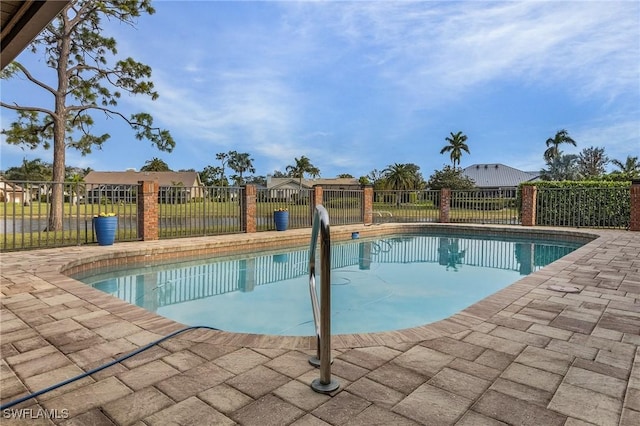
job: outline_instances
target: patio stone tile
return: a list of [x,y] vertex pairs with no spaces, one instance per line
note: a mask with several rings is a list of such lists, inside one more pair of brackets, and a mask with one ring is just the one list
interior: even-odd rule
[[116,400],[125,395],[131,393],[131,390],[114,377],[111,377],[73,390],[51,399],[41,402],[45,409],[65,409],[69,410],[69,415],[72,417],[87,411],[93,408],[101,406],[110,401]]
[[333,425],[336,424],[344,424],[366,409],[371,403],[361,398],[346,391],[342,391],[311,412],[313,415]]
[[179,374],[179,371],[162,361],[157,360],[116,375],[120,380],[134,390],[138,390],[173,376]]
[[210,361],[224,355],[234,351],[238,349],[238,347],[225,346],[214,344],[207,343],[203,342],[190,347],[189,350],[194,353]]
[[620,426],[637,426],[640,422],[640,411],[638,411],[627,409],[623,409],[620,422]]
[[248,426],[280,426],[284,424],[288,424],[301,417],[305,414],[303,411],[291,404],[281,400],[273,395],[266,395],[253,403],[245,406],[234,413],[231,418],[240,424]]
[[124,425],[130,425],[165,408],[174,404],[172,400],[162,393],[153,387],[147,387],[116,400],[106,403],[103,408],[106,413],[119,424]]
[[463,341],[494,350],[507,353],[511,355],[516,355],[520,353],[525,346],[525,344],[508,340],[503,338],[475,332],[474,332],[463,339]]
[[622,369],[629,371],[631,370],[633,363],[633,354],[625,354],[615,353],[608,351],[604,350],[600,350],[597,355],[595,359],[598,362]]
[[150,425],[158,425],[177,424],[185,426],[191,425],[195,426],[208,425],[234,425],[233,421],[202,401],[195,397],[190,397],[150,416],[145,418],[144,422]]
[[61,347],[66,345],[88,339],[93,338],[100,337],[92,331],[83,327],[66,332],[54,335],[48,336],[47,339],[51,344],[57,347]]
[[23,379],[56,369],[60,367],[66,366],[71,364],[70,360],[60,353],[57,352],[44,355],[42,357],[17,364],[12,366],[15,373]]
[[516,359],[515,361],[521,364],[558,374],[564,374],[566,373],[573,358],[569,355],[530,346],[526,348]]
[[568,417],[566,422],[565,422],[564,426],[594,426],[594,423],[587,422],[579,419],[571,418],[573,417]]
[[295,378],[315,368],[308,361],[310,356],[305,353],[298,351],[289,351],[275,357],[263,365],[290,377]]
[[2,338],[2,344],[8,344],[28,339],[33,338],[38,336],[35,330],[29,328],[27,329],[22,329],[9,333],[3,333]]
[[588,360],[594,360],[597,354],[598,350],[595,348],[589,348],[582,345],[572,343],[556,339],[552,339],[552,341],[547,345],[546,349],[557,352],[577,357]]
[[250,370],[234,377],[226,381],[227,384],[254,398],[258,398],[287,383],[290,379],[282,374],[263,366],[258,366]]
[[58,334],[65,333],[82,328],[82,325],[70,318],[66,318],[61,320],[51,322],[35,327],[39,334],[45,337],[45,338],[51,336]]
[[400,392],[406,395],[410,393],[427,380],[427,377],[413,371],[391,363],[370,372],[366,377]]
[[486,349],[474,362],[482,365],[500,370],[504,370],[507,366],[511,364],[516,357],[516,356],[507,354],[503,352],[495,351],[491,349]]
[[471,410],[468,410],[459,421],[454,424],[457,426],[476,426],[480,425],[485,426],[507,426],[507,424],[492,418],[483,415]]
[[428,384],[423,384],[394,407],[393,411],[403,415],[421,424],[436,425],[449,425],[455,423],[471,405],[472,401],[470,399],[457,395],[451,393]]
[[580,368],[572,367],[569,370],[564,379],[564,382],[572,385],[587,389],[617,398],[623,399],[627,385],[626,381],[595,372]]
[[271,359],[250,349],[246,348],[243,348],[236,351],[219,357],[214,360],[215,364],[235,374],[240,374],[253,368],[257,365],[263,364]]
[[112,426],[116,425],[99,409],[92,409],[92,410],[78,415],[62,422],[60,425],[65,426],[85,426],[89,425],[94,426]]
[[158,346],[153,346],[148,349],[144,351],[137,353],[136,355],[125,360],[121,363],[129,369],[134,369],[140,366],[150,362],[162,359],[170,353],[165,349]]
[[[0,345],[0,354],[5,357],[15,356],[20,354],[20,352],[16,349],[14,345],[10,344],[4,344]],[[37,347],[33,348],[28,348],[28,351],[29,350],[37,348]],[[28,339],[32,341],[35,339],[35,338],[33,339]]]
[[141,331],[140,327],[137,326],[127,321],[118,321],[107,324],[103,326],[94,328],[93,331],[102,337],[108,340],[112,340],[131,335],[137,333]]
[[529,404],[522,400],[493,390],[488,390],[473,407],[473,410],[493,419],[498,420],[511,425],[532,426],[538,426],[542,425],[549,426],[562,426],[565,422],[566,416],[547,409],[534,404]]
[[476,362],[472,362],[462,359],[458,358],[451,362],[448,367],[456,370],[482,379],[489,380],[493,380],[497,378],[503,371],[483,365]]
[[369,373],[369,370],[347,362],[342,360],[338,358],[335,358],[331,366],[332,373],[336,375],[344,378],[352,382],[364,376]]
[[252,398],[223,383],[208,389],[198,394],[198,397],[222,413],[227,415],[254,401]]
[[485,351],[485,347],[478,346],[468,343],[452,339],[448,337],[442,337],[423,342],[421,345],[443,353],[472,361]]
[[625,407],[633,410],[640,411],[640,389],[628,388],[627,390],[625,402]]
[[545,408],[553,396],[553,393],[519,383],[514,382],[503,378],[499,378],[491,385],[490,389],[512,397],[539,405]]
[[180,371],[186,371],[199,365],[207,361],[205,359],[187,350],[182,351],[173,353],[162,358],[163,361]]
[[629,370],[612,366],[595,361],[585,360],[577,358],[572,365],[574,367],[580,368],[598,373],[626,381],[629,379]]
[[385,386],[365,377],[364,377],[349,385],[346,389],[349,392],[383,408],[390,409],[397,403],[403,399],[405,395],[389,387]]
[[402,353],[400,351],[386,347],[380,346],[374,347],[357,348],[349,350],[341,354],[339,358],[352,364],[371,370],[379,367]]
[[53,318],[58,320],[66,318],[70,318],[92,312],[85,307],[77,307],[75,308],[62,310],[51,314]]
[[[47,341],[40,336],[36,336],[31,338],[19,341],[14,342],[13,345],[20,353],[28,352],[29,351],[42,348],[51,345]],[[5,351],[3,344],[2,357],[6,359],[13,356],[18,354],[11,354]]]
[[137,349],[137,347],[124,339],[119,339],[115,341],[106,342],[81,350],[77,352],[69,353],[68,357],[81,367],[85,367],[89,365],[94,365],[103,361],[119,355],[127,353]]
[[347,426],[361,426],[382,425],[405,426],[417,426],[418,423],[375,405],[371,405],[344,424]]
[[595,328],[596,321],[585,321],[578,319],[567,317],[569,316],[559,315],[550,324],[550,326],[557,328],[579,333],[588,334]]
[[557,388],[562,380],[562,376],[514,362],[504,372],[501,377],[509,380],[549,392],[554,392]]
[[550,340],[549,337],[537,335],[518,330],[516,330],[500,326],[493,330],[490,335],[506,339],[510,341],[524,343],[528,345],[542,347],[546,346]]
[[[83,370],[74,365],[67,365],[63,367],[47,371],[41,374],[26,378],[24,381],[29,388],[31,392],[36,392],[54,385],[61,382],[77,376],[83,374]],[[46,393],[39,397],[40,400],[45,400],[63,394],[75,388],[83,387],[96,381],[90,377],[86,377],[68,384],[61,388],[56,389]]]
[[197,394],[212,387],[220,384],[234,375],[211,362],[207,362],[191,369],[164,380],[156,384],[157,388],[176,401],[180,401]]
[[328,400],[331,396],[316,392],[307,384],[302,383],[298,381],[289,381],[280,387],[274,390],[273,393],[285,401],[294,405],[299,408],[308,412],[311,411]]
[[[92,348],[105,343],[105,340],[99,336],[94,334],[94,335],[85,339],[79,340],[72,340],[67,344],[58,346],[59,350],[63,353],[67,355],[77,352]],[[64,338],[68,338],[68,335],[65,335]]]
[[419,373],[428,377],[432,377],[434,375],[441,369],[455,359],[453,356],[446,354],[421,346],[414,346],[414,347],[405,352],[393,360],[392,363]]
[[477,398],[489,387],[490,383],[489,381],[473,376],[469,374],[448,368],[444,368],[426,383],[445,390],[457,395],[459,395],[473,400]]
[[558,389],[550,403],[549,408],[565,415],[592,422],[601,425],[617,425],[622,408],[622,402],[617,399],[601,393],[571,385],[564,382]]

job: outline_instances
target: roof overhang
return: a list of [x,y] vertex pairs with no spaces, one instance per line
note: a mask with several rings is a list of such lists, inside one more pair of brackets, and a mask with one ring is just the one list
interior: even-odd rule
[[0,4],[0,41],[1,39],[0,63],[2,69],[14,60],[20,53],[51,21],[69,2],[69,0],[47,0],[41,1],[3,0]]

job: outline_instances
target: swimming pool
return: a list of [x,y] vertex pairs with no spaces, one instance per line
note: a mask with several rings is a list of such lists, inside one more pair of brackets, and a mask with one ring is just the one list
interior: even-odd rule
[[[390,237],[358,239],[332,245],[332,334],[343,334],[395,330],[423,325],[448,317],[580,247],[583,242],[455,235],[395,235]],[[158,314],[187,325],[207,325],[227,331],[262,334],[307,336],[315,334],[308,288],[308,248],[284,251],[274,251],[217,259],[202,259],[186,262],[147,265],[135,268],[101,271],[88,276],[76,276],[80,281]]]

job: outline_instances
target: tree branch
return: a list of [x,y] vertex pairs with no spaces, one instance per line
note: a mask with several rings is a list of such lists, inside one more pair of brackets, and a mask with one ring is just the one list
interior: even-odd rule
[[34,111],[49,115],[49,116],[54,117],[56,116],[54,112],[50,110],[43,108],[39,107],[25,106],[13,105],[0,101],[0,107],[2,107],[10,109],[17,111]]
[[12,62],[25,76],[28,80],[44,89],[48,91],[55,96],[57,91],[53,88],[38,80],[34,77],[32,75],[23,65],[16,61]]

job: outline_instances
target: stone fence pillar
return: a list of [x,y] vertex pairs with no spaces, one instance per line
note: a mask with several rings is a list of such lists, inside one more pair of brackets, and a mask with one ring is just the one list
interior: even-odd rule
[[537,187],[532,185],[522,185],[522,207],[521,211],[522,217],[522,226],[536,226],[536,216],[537,194]]
[[449,223],[450,219],[451,190],[447,188],[440,189],[439,223]]
[[318,185],[314,185],[313,190],[311,202],[311,215],[312,221],[315,214],[315,209],[317,205],[322,205],[323,203],[323,190],[322,186]]
[[374,193],[372,185],[367,185],[363,187],[363,221],[364,225],[373,224],[373,195]]
[[257,224],[256,215],[257,207],[256,203],[257,189],[255,185],[248,184],[243,187],[240,200],[241,218],[241,230],[246,233],[253,233],[257,232]]
[[159,215],[158,204],[159,183],[156,179],[155,181],[138,181],[137,217],[137,224],[138,238],[144,241],[159,240],[159,226],[158,219]]

